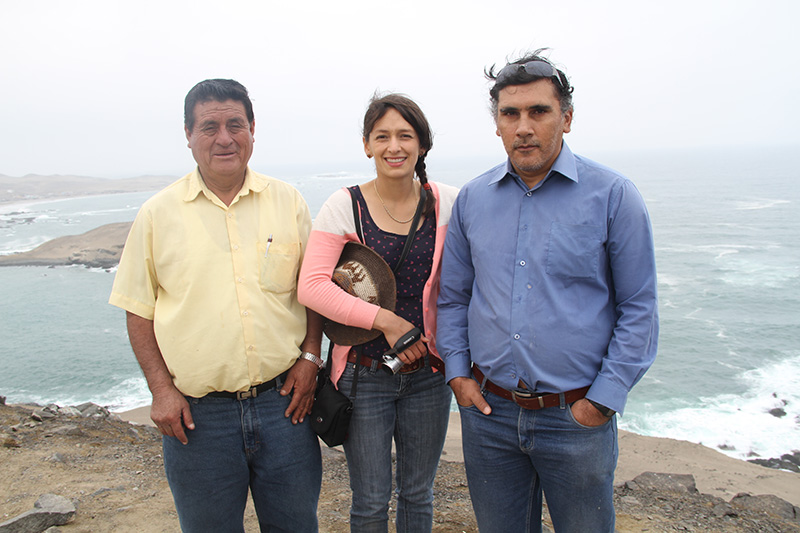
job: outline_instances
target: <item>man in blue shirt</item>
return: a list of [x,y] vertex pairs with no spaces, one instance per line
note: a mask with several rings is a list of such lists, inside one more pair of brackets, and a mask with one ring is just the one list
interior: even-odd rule
[[438,312],[437,348],[445,355],[446,376],[460,406],[465,463],[473,505],[481,532],[540,531],[543,491],[556,532],[614,531],[613,476],[618,454],[615,412],[623,413],[628,393],[651,365],[656,355],[658,326],[654,249],[650,219],[640,193],[627,178],[608,168],[572,153],[561,137],[570,131],[573,112],[570,80],[537,51],[486,75],[494,84],[490,91],[492,114],[509,159],[465,185],[457,198],[445,243]]

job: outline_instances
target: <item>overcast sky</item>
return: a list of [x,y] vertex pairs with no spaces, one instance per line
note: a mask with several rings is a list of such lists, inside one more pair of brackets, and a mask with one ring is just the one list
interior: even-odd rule
[[487,85],[482,68],[532,48],[551,47],[550,58],[565,70],[574,84],[575,119],[567,141],[575,152],[592,155],[615,151],[734,146],[750,151],[773,144],[800,146],[800,36],[800,1],[725,1],[681,0],[666,2],[616,1],[409,0],[402,2],[362,1],[185,1],[46,0],[25,2],[1,1],[0,175],[69,174],[104,177],[127,177],[148,174],[183,175],[194,166],[182,129],[182,105],[186,92],[199,80],[216,77],[235,78],[248,88],[254,103],[256,130],[252,168],[275,175],[370,170],[360,140],[360,124],[367,101],[375,90],[404,92],[416,100],[427,114],[437,136],[429,160],[432,167],[474,159],[500,160],[505,156],[487,110]]

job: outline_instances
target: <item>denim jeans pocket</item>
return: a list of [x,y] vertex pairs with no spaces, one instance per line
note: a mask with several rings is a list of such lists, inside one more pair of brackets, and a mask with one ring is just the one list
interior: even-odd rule
[[[345,366],[344,370],[340,378],[338,387],[341,391],[341,385],[343,381],[347,383],[348,391],[355,374],[355,364],[347,362]],[[359,364],[359,382],[369,376],[370,372],[370,368]]]
[[597,426],[589,426],[582,424],[576,420],[574,414],[572,410],[572,404],[567,404],[567,410],[570,420],[577,426],[584,429],[589,430],[593,430],[603,428],[611,421],[611,417],[604,423]]

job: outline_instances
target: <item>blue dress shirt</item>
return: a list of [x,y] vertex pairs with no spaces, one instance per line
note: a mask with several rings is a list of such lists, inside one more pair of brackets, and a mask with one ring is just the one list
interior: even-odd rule
[[507,161],[469,182],[458,194],[445,242],[438,307],[437,348],[445,356],[447,380],[471,376],[470,363],[476,364],[492,382],[511,391],[521,382],[535,392],[562,392],[591,385],[586,397],[622,413],[629,392],[653,362],[657,351],[658,319],[654,246],[649,216],[640,193],[628,179],[613,170],[576,155],[564,144],[547,177],[530,190]]

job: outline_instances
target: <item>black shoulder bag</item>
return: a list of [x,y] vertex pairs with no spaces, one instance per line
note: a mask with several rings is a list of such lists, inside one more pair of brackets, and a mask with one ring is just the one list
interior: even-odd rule
[[315,397],[310,416],[311,427],[320,438],[330,447],[341,445],[346,441],[355,397],[359,372],[357,363],[349,397],[337,390],[330,378],[333,348],[334,344],[330,341],[328,353],[328,358],[324,366],[319,372]]

